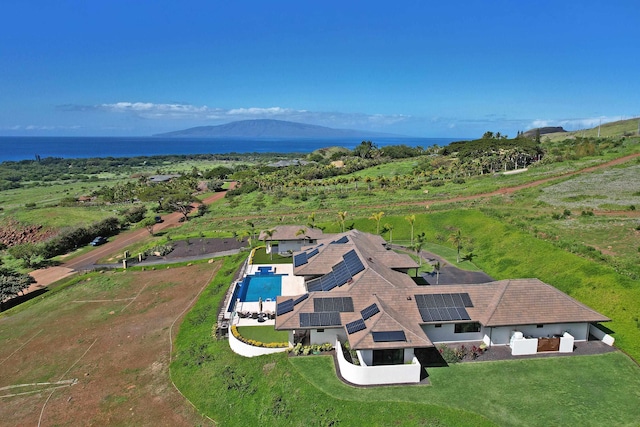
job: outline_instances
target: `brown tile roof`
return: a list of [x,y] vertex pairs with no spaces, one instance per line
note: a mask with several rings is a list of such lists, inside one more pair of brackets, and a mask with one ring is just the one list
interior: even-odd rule
[[[430,294],[468,293],[473,305],[466,308],[470,318],[488,327],[533,324],[599,322],[610,320],[555,288],[536,279],[520,279],[496,281],[483,284],[419,286],[406,274],[392,269],[418,266],[409,256],[397,254],[384,248],[384,241],[381,237],[353,230],[322,241],[318,254],[311,258],[307,264],[294,269],[296,275],[318,276],[330,272],[333,265],[340,261],[345,253],[354,249],[366,269],[356,275],[351,282],[326,292],[311,292],[308,298],[295,306],[291,312],[276,316],[276,329],[300,329],[299,313],[314,313],[314,299],[330,297],[352,297],[355,312],[340,312],[341,329],[351,322],[362,318],[360,311],[375,303],[381,311],[365,321],[366,329],[347,335],[353,349],[372,349],[426,347],[434,345],[422,329],[423,321],[417,306],[415,295]],[[403,331],[407,339],[403,342],[374,342],[371,332],[385,332]],[[345,236],[347,243],[337,244],[330,243]],[[279,303],[292,297],[277,298]],[[444,321],[431,323],[448,323]]]

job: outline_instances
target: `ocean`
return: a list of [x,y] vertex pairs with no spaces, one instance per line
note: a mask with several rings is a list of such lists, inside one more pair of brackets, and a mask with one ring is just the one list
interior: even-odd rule
[[[362,142],[362,138],[266,139],[201,138],[129,137],[0,137],[0,162],[9,161],[31,160],[38,157],[77,158],[127,157],[163,155],[214,154],[233,153],[268,153],[289,153],[293,152],[308,153],[320,148],[336,146],[352,149]],[[419,138],[388,137],[384,138],[371,138],[372,142],[379,147],[402,144],[413,147],[420,146],[426,149],[434,145],[444,146],[454,141],[464,140],[469,138]]]

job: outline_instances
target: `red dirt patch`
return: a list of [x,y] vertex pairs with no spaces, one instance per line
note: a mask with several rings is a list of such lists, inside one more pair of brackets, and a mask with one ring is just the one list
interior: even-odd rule
[[[38,425],[40,417],[43,425],[166,425],[178,426],[213,425],[211,421],[200,416],[179,393],[169,380],[170,346],[170,333],[175,337],[182,316],[218,270],[220,263],[216,263],[152,271],[105,273],[48,298],[13,316],[0,319],[0,396],[28,392],[32,393],[0,398],[3,409],[0,425]],[[33,383],[54,382],[76,379],[76,384],[33,385]]]

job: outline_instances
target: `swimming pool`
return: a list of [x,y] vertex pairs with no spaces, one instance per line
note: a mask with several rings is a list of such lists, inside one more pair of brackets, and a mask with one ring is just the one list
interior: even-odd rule
[[277,296],[281,295],[282,289],[282,275],[270,274],[266,275],[262,274],[260,275],[249,275],[245,277],[239,287],[238,298],[243,302],[258,302],[261,298],[263,302],[269,299],[274,302]]

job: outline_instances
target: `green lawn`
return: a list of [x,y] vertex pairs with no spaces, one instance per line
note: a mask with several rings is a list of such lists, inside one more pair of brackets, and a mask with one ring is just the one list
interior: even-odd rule
[[497,362],[476,362],[429,369],[431,385],[358,388],[348,386],[337,379],[332,358],[323,356],[293,357],[282,354],[245,358],[233,353],[225,340],[212,341],[210,328],[217,315],[216,309],[233,274],[234,266],[243,262],[241,256],[226,259],[219,275],[185,318],[177,337],[174,361],[171,366],[172,378],[180,389],[199,409],[222,425],[242,426],[253,424],[273,426],[331,425],[484,426],[494,425],[513,426],[559,425],[636,425],[640,415],[640,368],[621,352],[597,356],[579,356]]
[[335,376],[332,359],[327,357],[299,357],[289,359],[297,373],[316,388],[338,400],[359,400],[365,402],[378,401],[385,402],[400,401],[433,404],[475,412],[484,416],[499,425],[512,426],[547,425],[617,425],[635,425],[640,418],[640,368],[621,352],[595,356],[580,356],[493,362],[461,363],[442,368],[432,368],[428,370],[432,386],[419,387],[380,387],[355,390],[339,381]]
[[288,341],[288,331],[276,331],[272,325],[267,326],[241,326],[237,328],[240,335],[245,338],[265,343],[280,343]]
[[292,257],[284,257],[277,254],[266,254],[266,247],[260,247],[255,250],[253,260],[253,264],[292,264]]

